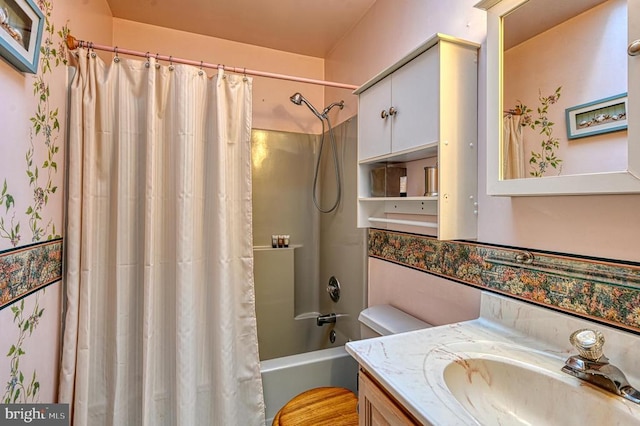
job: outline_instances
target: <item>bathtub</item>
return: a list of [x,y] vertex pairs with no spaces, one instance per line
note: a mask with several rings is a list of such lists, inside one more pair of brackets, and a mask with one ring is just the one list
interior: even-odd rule
[[357,376],[358,366],[355,360],[348,354],[343,345],[326,349],[262,361],[261,370],[266,411],[266,425],[271,426],[273,418],[282,406],[292,398],[303,391],[317,387],[328,386],[344,387],[357,393]]

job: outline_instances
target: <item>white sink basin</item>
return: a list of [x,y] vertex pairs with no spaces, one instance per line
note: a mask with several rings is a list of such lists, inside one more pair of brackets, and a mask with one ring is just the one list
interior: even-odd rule
[[476,421],[483,425],[635,425],[640,424],[640,419],[633,414],[628,405],[619,397],[597,389],[561,372],[520,361],[487,354],[475,354],[479,357],[460,357],[447,365],[442,373],[446,386],[457,401]]
[[[577,353],[568,340],[572,332],[584,328],[597,328],[591,322],[488,293],[483,293],[481,317],[475,320],[393,335],[347,343],[347,350],[382,386],[422,424],[435,426],[522,425],[549,426],[640,426],[640,405],[596,387],[561,371],[569,355]],[[607,339],[605,351],[612,363],[623,371],[632,385],[640,388],[640,339],[638,335],[609,328],[601,328]]]

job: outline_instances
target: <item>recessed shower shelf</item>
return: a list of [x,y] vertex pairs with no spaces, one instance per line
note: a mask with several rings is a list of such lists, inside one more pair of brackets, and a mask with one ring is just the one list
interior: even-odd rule
[[255,251],[264,250],[280,250],[294,249],[303,247],[303,245],[299,244],[291,244],[287,247],[282,247],[262,246],[253,246],[253,250]]

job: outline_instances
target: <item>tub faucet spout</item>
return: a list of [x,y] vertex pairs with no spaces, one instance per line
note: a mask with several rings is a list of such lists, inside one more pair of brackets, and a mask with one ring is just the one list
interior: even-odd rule
[[317,326],[321,326],[325,324],[334,323],[336,322],[336,317],[337,317],[335,313],[331,313],[329,314],[319,315],[316,320]]

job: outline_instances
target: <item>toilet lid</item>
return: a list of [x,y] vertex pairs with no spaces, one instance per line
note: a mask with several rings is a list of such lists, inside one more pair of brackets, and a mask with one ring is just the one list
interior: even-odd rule
[[343,426],[357,426],[359,421],[357,410],[357,397],[353,392],[347,389],[338,387],[322,387],[309,390],[298,395],[290,400],[277,414],[273,422],[273,426],[316,426],[320,425]]
[[383,336],[432,327],[432,325],[418,319],[390,305],[374,305],[362,311],[359,316],[359,321],[379,334]]

